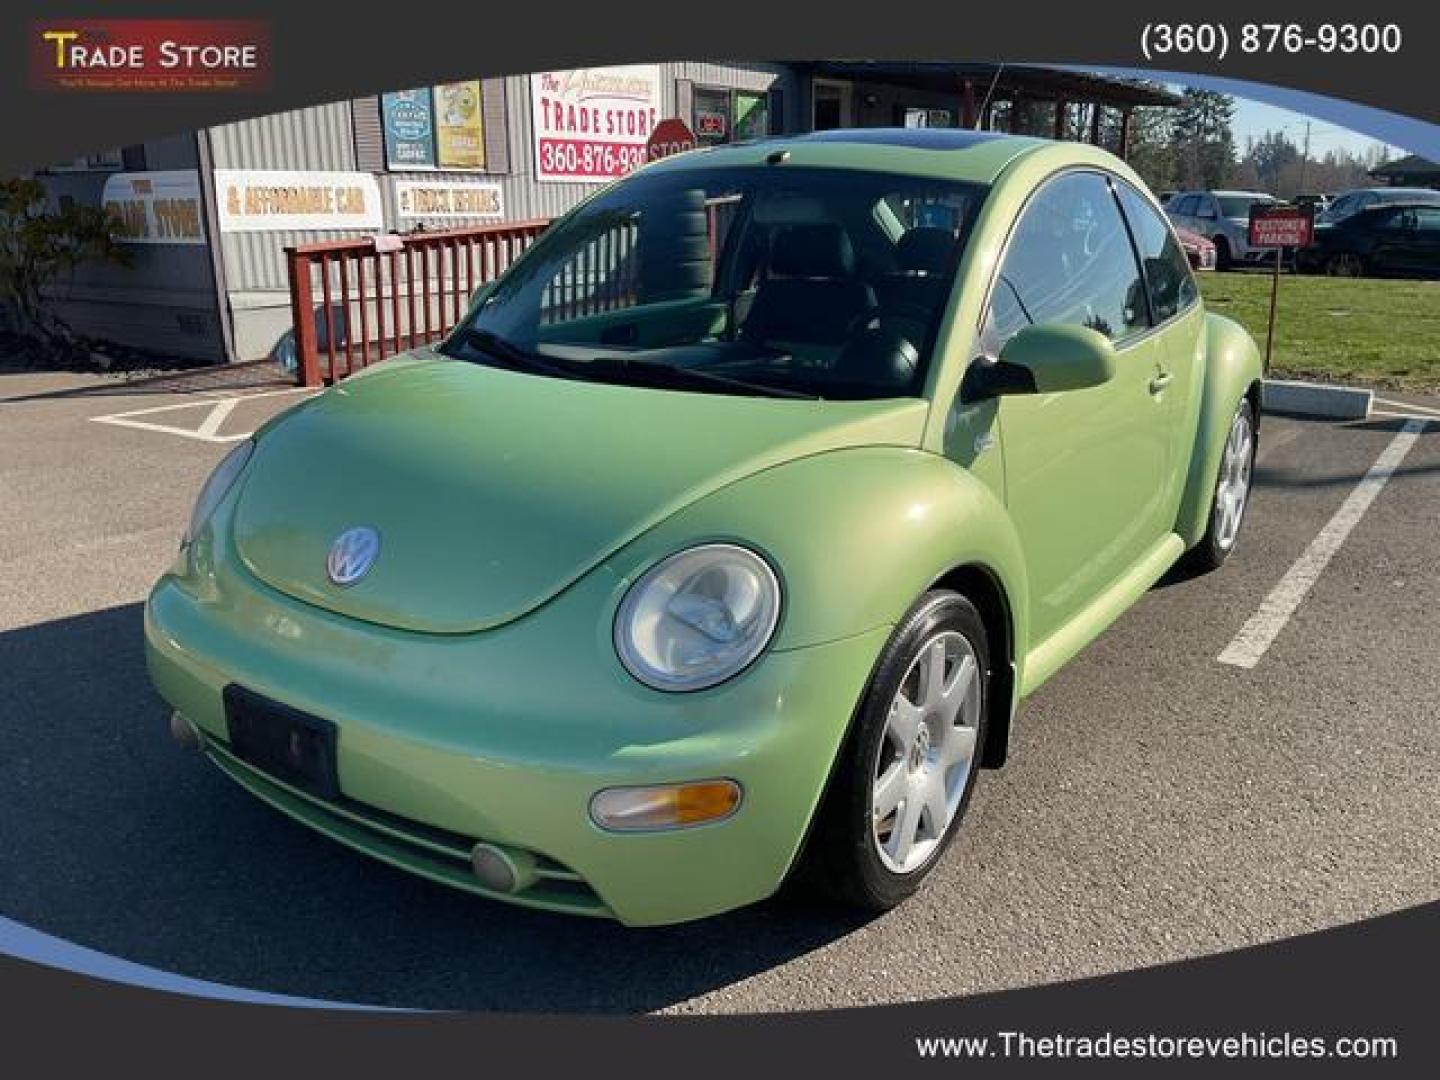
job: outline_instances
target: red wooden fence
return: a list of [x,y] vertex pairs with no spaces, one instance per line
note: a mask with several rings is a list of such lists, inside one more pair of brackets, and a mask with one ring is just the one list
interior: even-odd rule
[[475,290],[498,277],[549,224],[548,220],[532,220],[453,231],[381,235],[361,240],[330,241],[286,248],[297,357],[297,377],[301,386],[330,384],[398,352],[440,339],[461,319]]

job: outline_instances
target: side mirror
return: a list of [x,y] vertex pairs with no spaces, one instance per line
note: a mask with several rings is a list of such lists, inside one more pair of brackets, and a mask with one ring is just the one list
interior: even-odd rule
[[1112,379],[1115,373],[1115,350],[1109,339],[1093,329],[1073,324],[1043,324],[1026,327],[1009,340],[994,363],[974,365],[971,392],[976,398],[1024,394],[1047,394],[1084,389],[1101,385]]

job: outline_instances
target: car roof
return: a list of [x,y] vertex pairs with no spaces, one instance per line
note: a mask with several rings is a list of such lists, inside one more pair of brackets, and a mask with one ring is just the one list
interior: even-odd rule
[[646,165],[644,172],[763,164],[778,152],[786,152],[786,166],[822,166],[882,171],[944,178],[991,184],[1003,169],[1019,157],[1046,147],[1075,146],[1077,160],[1087,160],[1078,144],[1064,144],[1038,138],[952,128],[867,128],[839,129],[718,145],[677,155]]
[[1414,208],[1434,209],[1436,205],[1440,205],[1440,200],[1394,200],[1366,207],[1356,212],[1356,216],[1381,213],[1389,213],[1399,210]]
[[1440,198],[1440,190],[1422,187],[1405,187],[1373,186],[1372,187],[1356,188],[1345,191],[1342,195],[1348,195],[1366,193],[1373,193],[1381,195],[1406,197],[1415,196],[1422,196],[1426,199]]

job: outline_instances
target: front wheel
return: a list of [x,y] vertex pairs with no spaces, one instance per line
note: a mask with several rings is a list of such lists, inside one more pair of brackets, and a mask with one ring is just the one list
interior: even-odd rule
[[1257,445],[1254,403],[1247,397],[1238,406],[1228,432],[1213,497],[1208,529],[1203,539],[1190,555],[1191,568],[1202,572],[1219,568],[1228,559],[1235,548],[1250,496]]
[[1364,276],[1366,272],[1366,266],[1364,260],[1358,255],[1347,253],[1340,253],[1330,257],[1326,264],[1326,273],[1331,276],[1354,278]]
[[917,890],[955,835],[974,786],[983,745],[990,666],[985,628],[977,610],[965,597],[950,591],[930,591],[904,617],[880,657],[842,753],[820,814],[809,857],[822,889],[834,898],[877,912],[894,907]]

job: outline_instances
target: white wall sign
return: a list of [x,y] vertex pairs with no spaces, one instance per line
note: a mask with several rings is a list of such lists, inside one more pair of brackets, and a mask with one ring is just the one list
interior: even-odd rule
[[117,241],[140,244],[201,244],[205,242],[199,178],[194,169],[113,174],[106,179],[102,195],[102,204],[116,222],[112,235]]
[[214,170],[219,227],[221,232],[244,232],[290,230],[375,230],[383,227],[383,210],[378,183],[371,173],[273,170]]
[[503,215],[502,191],[499,184],[393,179],[397,217],[408,220],[425,220],[500,219]]
[[531,95],[536,179],[553,182],[604,183],[623,175],[646,161],[646,143],[660,116],[660,68],[654,65],[630,65],[532,74]]

